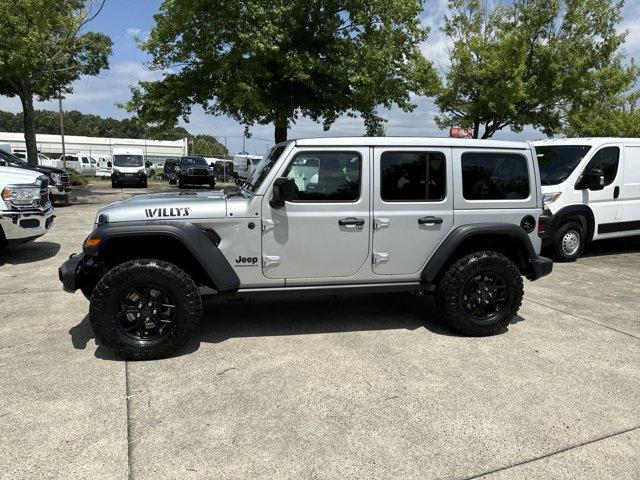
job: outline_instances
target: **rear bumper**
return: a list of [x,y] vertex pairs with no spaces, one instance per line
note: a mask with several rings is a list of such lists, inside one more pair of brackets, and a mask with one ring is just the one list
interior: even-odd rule
[[62,282],[64,291],[71,293],[75,292],[79,287],[78,277],[84,257],[84,253],[72,254],[67,261],[66,261],[59,267],[58,274],[60,281]]
[[538,256],[538,257],[532,260],[531,263],[533,274],[529,277],[529,280],[536,280],[551,273],[553,269],[553,261],[550,259],[542,256]]

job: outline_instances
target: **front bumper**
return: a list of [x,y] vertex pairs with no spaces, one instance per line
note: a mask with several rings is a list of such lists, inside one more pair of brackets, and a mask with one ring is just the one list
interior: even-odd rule
[[64,200],[68,199],[71,188],[68,186],[49,185],[49,194],[51,199],[56,201],[60,200]]
[[53,208],[50,207],[45,210],[11,211],[4,211],[0,212],[0,226],[5,237],[9,244],[16,244],[28,242],[43,235],[53,227],[53,221],[55,217]]
[[73,293],[79,288],[79,283],[78,279],[84,257],[83,252],[78,254],[72,254],[67,261],[66,261],[59,267],[58,274],[60,280],[63,284],[63,290],[69,293]]
[[215,182],[215,178],[213,175],[209,176],[205,176],[193,175],[194,176],[186,175],[181,175],[180,178],[181,183],[185,184],[185,185],[189,184],[198,185],[209,184]]
[[147,179],[146,174],[142,173],[118,173],[114,172],[111,176],[112,181],[118,183],[122,185],[139,185],[144,183]]
[[553,261],[550,259],[542,256],[538,256],[538,257],[532,260],[531,263],[533,274],[528,278],[531,280],[536,280],[551,273],[553,268]]

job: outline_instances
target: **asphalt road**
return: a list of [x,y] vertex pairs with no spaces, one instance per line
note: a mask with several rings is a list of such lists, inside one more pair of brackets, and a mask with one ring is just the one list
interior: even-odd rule
[[33,244],[17,248],[0,257],[0,479],[56,478],[147,479],[181,478],[384,479],[639,478],[640,467],[640,238],[594,243],[576,264],[556,264],[553,275],[528,284],[521,313],[505,333],[488,339],[455,336],[435,315],[431,301],[402,294],[243,303],[208,302],[199,336],[176,358],[151,362],[120,362],[96,343],[87,319],[88,303],[81,294],[63,293],[56,270],[68,255],[79,250],[99,206],[143,190],[114,191],[103,185],[79,193],[80,204],[58,209],[55,229]]

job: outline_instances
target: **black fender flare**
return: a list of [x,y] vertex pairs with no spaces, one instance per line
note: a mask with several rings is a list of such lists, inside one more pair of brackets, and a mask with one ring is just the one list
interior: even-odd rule
[[587,237],[586,241],[589,242],[593,239],[596,227],[595,222],[595,218],[592,210],[588,205],[580,204],[575,205],[569,205],[564,207],[554,214],[551,215],[550,223],[547,229],[549,238],[552,238],[555,233],[568,218],[578,216],[584,216],[587,221]]
[[537,261],[538,255],[535,250],[527,233],[518,225],[507,223],[484,223],[480,224],[469,224],[458,227],[451,231],[438,247],[426,264],[421,273],[421,282],[429,284],[433,283],[442,269],[446,264],[458,247],[465,241],[473,237],[490,234],[507,235],[513,239],[524,248],[531,262]]
[[[87,256],[93,254],[112,239],[167,236],[177,240],[185,247],[202,267],[218,292],[232,292],[239,289],[240,281],[236,273],[223,254],[206,233],[199,227],[191,223],[179,222],[140,221],[112,224],[108,223],[100,226],[93,231],[85,242],[83,248],[83,253]],[[98,246],[92,247],[87,244],[88,239],[100,239]]]

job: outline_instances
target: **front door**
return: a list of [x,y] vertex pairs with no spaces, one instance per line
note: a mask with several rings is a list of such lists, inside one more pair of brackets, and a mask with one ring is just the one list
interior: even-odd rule
[[419,273],[428,259],[452,229],[454,217],[453,209],[451,148],[426,148],[374,148],[374,197],[373,201],[374,213],[373,253],[372,260],[374,273],[381,275],[409,275]]
[[297,189],[296,199],[279,208],[270,206],[271,190],[267,190],[262,203],[263,233],[262,237],[263,253],[263,272],[266,277],[277,279],[326,279],[337,282],[347,282],[369,259],[370,220],[369,191],[369,148],[346,148],[297,150],[279,175],[295,179]]
[[604,172],[605,186],[602,190],[582,190],[584,204],[588,204],[593,212],[595,220],[595,238],[619,234],[617,224],[622,221],[622,213],[621,192],[623,174],[621,164],[621,148],[617,146],[605,146],[596,151],[582,172],[586,172],[597,168]]

